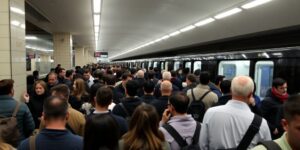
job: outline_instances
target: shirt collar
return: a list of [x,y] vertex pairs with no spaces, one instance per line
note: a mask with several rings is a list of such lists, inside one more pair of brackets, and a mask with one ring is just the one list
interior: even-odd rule
[[210,90],[210,87],[208,85],[204,85],[200,83],[197,85],[197,88],[206,89]]
[[92,113],[95,114],[106,114],[110,112],[111,111],[98,111],[96,110]]
[[176,116],[171,117],[171,118],[168,122],[168,123],[179,122],[183,122],[187,121],[194,120],[191,115],[187,114],[186,115]]
[[246,110],[251,112],[251,111],[248,105],[244,102],[238,100],[232,99],[233,100],[229,100],[226,104],[228,106],[233,107],[239,109]]

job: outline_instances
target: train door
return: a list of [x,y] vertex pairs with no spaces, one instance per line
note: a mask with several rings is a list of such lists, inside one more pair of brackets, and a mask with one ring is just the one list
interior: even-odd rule
[[160,63],[160,70],[164,70],[165,68],[165,63],[166,62],[162,61]]
[[179,69],[180,67],[180,61],[175,61],[174,64],[173,70],[175,71]]
[[156,60],[153,64],[153,68],[157,68],[158,66],[158,62]]
[[236,76],[240,75],[244,75],[249,76],[250,66],[250,61],[248,60],[243,60],[239,61],[222,61],[219,63],[218,74],[220,75],[224,75],[225,77],[225,79],[229,79],[230,80],[234,78]]
[[267,90],[272,86],[273,74],[274,66],[274,62],[272,61],[257,61],[255,65],[255,76],[254,80],[256,84],[256,95],[262,98],[265,97]]
[[151,66],[152,68],[153,62],[152,61],[149,61],[147,68],[148,70]]
[[194,61],[193,66],[193,72],[198,69],[202,70],[201,69],[201,65],[202,65],[201,61]]

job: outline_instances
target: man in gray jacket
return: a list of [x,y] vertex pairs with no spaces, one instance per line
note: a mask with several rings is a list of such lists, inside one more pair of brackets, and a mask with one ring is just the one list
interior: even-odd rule
[[[10,79],[5,79],[0,81],[0,115],[3,116],[7,117],[11,117],[16,106],[18,102],[13,98],[14,94],[14,90],[13,87],[14,81]],[[19,130],[20,136],[20,141],[24,139],[30,135],[33,131],[35,128],[34,122],[30,111],[27,106],[23,103],[19,102],[20,104],[19,109],[16,116],[17,120],[17,126]]]

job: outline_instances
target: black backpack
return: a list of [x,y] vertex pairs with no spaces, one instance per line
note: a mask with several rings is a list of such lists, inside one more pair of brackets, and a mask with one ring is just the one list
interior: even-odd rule
[[202,122],[204,115],[206,111],[205,105],[202,100],[204,99],[207,94],[211,92],[212,91],[208,91],[203,94],[200,98],[201,99],[197,100],[196,99],[194,95],[193,89],[191,89],[191,93],[193,98],[193,100],[190,105],[188,109],[187,113],[192,115],[193,118],[197,121]]
[[196,122],[196,129],[192,139],[192,143],[193,144],[189,145],[187,143],[181,136],[172,126],[168,124],[164,124],[163,127],[164,128],[166,129],[169,134],[173,137],[180,147],[180,150],[200,150],[199,141],[200,132],[201,126],[199,122]]

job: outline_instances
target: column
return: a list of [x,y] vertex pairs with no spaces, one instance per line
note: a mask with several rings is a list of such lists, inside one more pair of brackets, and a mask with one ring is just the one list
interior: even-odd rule
[[25,39],[25,19],[24,0],[0,0],[0,59],[0,80],[5,79],[12,79],[15,81],[14,86],[14,91],[15,93],[14,97],[18,100],[20,100],[22,93],[26,91],[26,62]]
[[72,35],[69,33],[54,33],[53,36],[53,44],[54,50],[53,54],[54,62],[55,67],[57,64],[61,64],[62,67],[66,69],[71,69],[72,67],[73,62],[72,61]]
[[84,49],[85,53],[84,57],[85,61],[84,60],[85,64],[84,62],[85,65],[90,63],[89,60],[89,48],[86,48]]
[[81,66],[81,67],[85,65],[85,51],[83,47],[76,47],[75,50],[75,66]]

